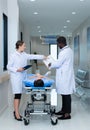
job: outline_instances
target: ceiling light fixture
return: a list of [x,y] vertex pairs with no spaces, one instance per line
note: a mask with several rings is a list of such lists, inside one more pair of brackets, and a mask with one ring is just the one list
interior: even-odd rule
[[39,14],[37,13],[39,12],[34,12],[35,15]]
[[67,26],[64,26],[64,28],[67,28]]
[[71,33],[66,36],[68,37],[72,37],[72,33]]
[[70,35],[67,35],[67,37],[70,37]]
[[64,30],[61,30],[62,33],[64,33]]
[[73,15],[77,14],[75,13],[77,12],[72,12]]
[[41,31],[42,30],[37,31],[40,33]]
[[83,2],[85,0],[80,0],[80,2]]
[[40,27],[41,26],[37,26],[38,30]]
[[68,23],[70,23],[70,20],[65,21]]
[[42,41],[42,44],[44,44],[46,43]]
[[34,2],[36,0],[31,0],[29,1]]

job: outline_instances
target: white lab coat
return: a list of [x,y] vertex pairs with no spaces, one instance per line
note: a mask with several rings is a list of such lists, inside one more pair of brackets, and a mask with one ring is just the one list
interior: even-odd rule
[[27,75],[26,71],[21,72],[17,72],[17,68],[18,69],[27,65],[27,60],[39,59],[43,59],[45,57],[42,55],[38,55],[28,54],[24,52],[18,53],[20,52],[16,51],[12,54],[11,55],[7,65],[7,67],[8,71],[9,69],[11,82],[13,94],[22,93],[23,84],[22,80],[23,82],[23,79],[25,79]]
[[69,95],[67,94],[72,94],[75,90],[75,81],[74,77],[73,62],[73,53],[70,47],[66,46],[63,48],[62,48],[59,54],[58,58],[56,62],[52,63],[50,68],[56,68],[56,90],[58,94]]

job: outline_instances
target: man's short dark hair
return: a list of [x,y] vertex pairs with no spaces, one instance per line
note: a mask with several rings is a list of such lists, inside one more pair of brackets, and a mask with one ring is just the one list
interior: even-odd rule
[[62,36],[59,36],[57,39],[57,43],[61,43],[65,45],[66,45],[66,38]]
[[34,87],[43,87],[44,85],[44,83],[42,79],[37,79],[39,80],[35,80],[34,83]]

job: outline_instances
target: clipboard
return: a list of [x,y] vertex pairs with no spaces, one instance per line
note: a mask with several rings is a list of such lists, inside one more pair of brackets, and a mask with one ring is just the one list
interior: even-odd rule
[[27,65],[22,68],[25,70],[26,70],[30,68],[31,67],[33,66],[31,65]]

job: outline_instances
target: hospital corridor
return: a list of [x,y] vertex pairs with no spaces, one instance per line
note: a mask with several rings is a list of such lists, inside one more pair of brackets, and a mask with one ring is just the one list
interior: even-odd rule
[[90,130],[90,0],[26,0],[0,0],[0,130],[52,130]]

